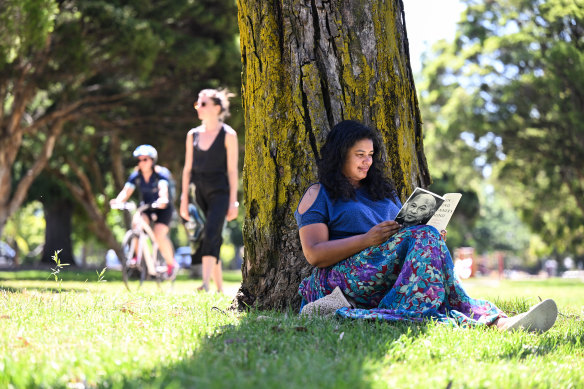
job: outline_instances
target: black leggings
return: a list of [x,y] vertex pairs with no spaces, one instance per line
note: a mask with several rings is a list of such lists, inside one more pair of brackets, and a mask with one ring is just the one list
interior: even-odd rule
[[221,246],[223,242],[222,233],[229,207],[229,186],[226,176],[218,176],[218,177],[199,179],[195,179],[196,191],[196,201],[203,211],[206,219],[203,235],[203,240],[197,251],[196,255],[201,256],[214,256],[219,264],[219,255]]

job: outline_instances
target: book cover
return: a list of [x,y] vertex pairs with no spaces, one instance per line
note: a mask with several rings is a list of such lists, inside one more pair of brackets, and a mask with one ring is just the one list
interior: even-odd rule
[[417,187],[402,206],[395,220],[405,227],[425,224],[434,226],[439,231],[445,230],[448,223],[462,195],[459,193],[448,193],[442,196],[427,190]]

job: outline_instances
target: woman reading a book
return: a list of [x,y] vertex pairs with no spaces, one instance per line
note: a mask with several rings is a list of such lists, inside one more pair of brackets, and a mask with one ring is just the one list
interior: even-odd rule
[[321,159],[318,163],[319,183],[312,185],[303,196],[295,213],[304,254],[308,262],[315,267],[314,272],[300,283],[299,293],[302,297],[302,314],[333,312],[342,317],[372,319],[422,321],[430,318],[440,322],[461,325],[491,325],[503,329],[528,328],[534,331],[546,331],[554,324],[558,309],[552,300],[546,300],[525,314],[509,318],[491,302],[469,298],[454,273],[452,258],[439,232],[433,227],[425,225],[404,227],[394,220],[401,207],[394,185],[383,173],[381,143],[373,130],[357,122],[346,120],[334,126],[321,150]]

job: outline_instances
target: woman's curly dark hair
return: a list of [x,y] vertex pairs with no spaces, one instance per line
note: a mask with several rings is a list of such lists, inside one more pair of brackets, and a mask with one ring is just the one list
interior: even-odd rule
[[376,133],[370,128],[358,122],[350,120],[345,120],[336,124],[328,134],[325,143],[321,149],[321,158],[318,162],[318,176],[320,183],[324,185],[331,198],[346,200],[356,198],[355,189],[344,175],[342,171],[349,149],[357,142],[364,139],[370,139],[373,143],[374,151],[372,164],[365,179],[361,180],[361,185],[365,187],[373,200],[379,200],[385,198],[397,198],[397,192],[393,183],[383,172],[383,162],[384,158],[382,145]]

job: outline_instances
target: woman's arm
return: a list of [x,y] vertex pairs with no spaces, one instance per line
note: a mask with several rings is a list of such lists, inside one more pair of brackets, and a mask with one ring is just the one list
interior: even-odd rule
[[318,267],[327,267],[335,264],[369,247],[378,245],[384,242],[397,232],[401,226],[397,222],[393,221],[384,221],[371,228],[367,233],[336,240],[329,240],[329,234],[327,225],[323,223],[310,224],[299,229],[299,234],[303,252],[308,262],[312,265]]
[[[373,227],[366,233],[342,239],[334,240],[329,240],[329,233],[328,226],[324,223],[309,224],[300,228],[299,233],[303,252],[307,260],[311,265],[319,267],[325,267],[333,265],[371,246],[378,245],[384,242],[399,230],[400,224],[394,221],[385,221]],[[315,184],[310,187],[302,198],[298,207],[298,212],[302,214],[309,210],[316,200],[321,189],[319,184]]]
[[179,212],[181,217],[186,220],[189,220],[188,207],[188,193],[191,175],[192,166],[193,160],[193,146],[194,130],[190,130],[187,135],[186,139],[185,160],[182,176],[182,182],[180,202],[180,207]]
[[235,131],[231,129],[226,130],[225,144],[227,156],[227,171],[230,195],[229,198],[230,203],[226,218],[229,221],[236,219],[238,215],[238,204],[237,200],[238,180],[238,144],[237,135]]
[[[160,180],[158,184],[158,198],[155,202],[157,207],[162,209],[167,208],[167,207],[169,203],[169,186],[168,181],[164,180]],[[165,182],[164,184],[161,182]]]
[[126,183],[123,188],[117,196],[116,198],[111,200],[109,204],[121,203],[126,202],[131,196],[134,191],[134,189],[130,184]]

